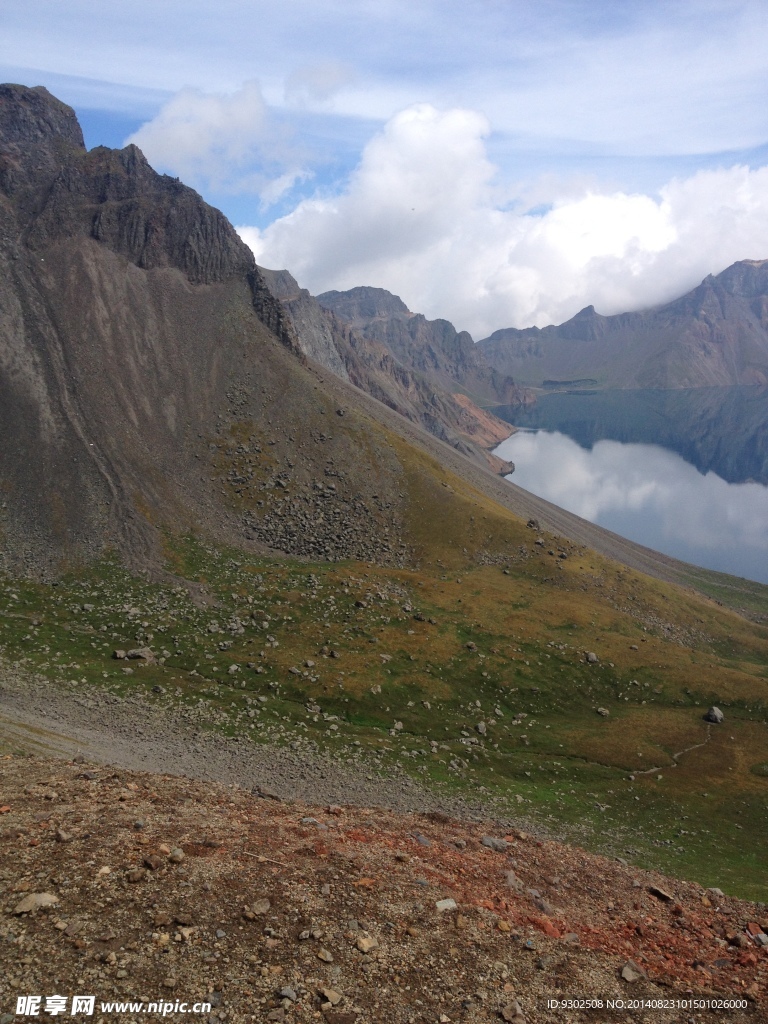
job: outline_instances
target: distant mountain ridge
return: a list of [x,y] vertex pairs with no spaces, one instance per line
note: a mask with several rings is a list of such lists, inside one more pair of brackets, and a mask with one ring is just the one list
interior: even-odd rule
[[715,276],[709,274],[699,286],[677,300],[649,310],[602,317],[591,304],[562,325],[541,328],[501,329],[476,344],[486,362],[499,373],[514,376],[519,384],[534,386],[591,377],[600,387],[677,389],[768,383],[768,260],[742,260]]
[[[474,459],[500,472],[509,472],[509,464],[488,452],[511,434],[513,427],[479,407],[471,397],[460,390],[482,378],[481,401],[496,404],[504,397],[514,404],[522,402],[526,394],[511,381],[484,366],[469,335],[461,338],[447,321],[426,321],[424,317],[410,312],[400,298],[383,289],[365,287],[314,297],[300,286],[288,271],[258,268],[266,283],[287,313],[300,348],[304,355],[335,373]],[[402,337],[394,327],[401,322],[415,323],[429,343],[436,338],[446,344],[441,356],[420,359],[420,350],[408,342],[407,332]],[[451,361],[446,354],[456,339],[466,358]],[[471,373],[471,367],[482,367],[478,373]],[[382,330],[370,329],[373,324],[381,325]]]
[[456,330],[452,323],[444,319],[428,320],[424,315],[411,312],[399,297],[383,289],[363,286],[344,291],[328,291],[317,296],[317,301],[367,339],[384,344],[402,366],[426,375],[448,391],[464,390],[473,400],[493,404],[513,404],[525,399],[524,393],[509,373],[498,370],[489,363],[468,332]]

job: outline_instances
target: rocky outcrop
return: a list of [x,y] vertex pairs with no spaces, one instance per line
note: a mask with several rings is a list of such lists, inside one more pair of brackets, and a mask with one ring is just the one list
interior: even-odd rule
[[[495,446],[512,432],[510,425],[485,412],[464,394],[454,392],[458,382],[431,366],[402,338],[399,355],[386,342],[371,336],[365,329],[368,315],[396,318],[413,318],[424,324],[428,322],[408,312],[401,300],[383,289],[356,288],[347,293],[336,293],[341,315],[322,305],[285,270],[277,271],[260,268],[260,273],[276,298],[280,300],[291,321],[298,345],[304,355],[335,373],[482,464],[500,472],[503,465],[485,450]],[[454,332],[450,323],[439,321]]]
[[[138,149],[86,151],[74,113],[43,89],[4,86],[0,88],[0,567],[42,573],[114,549],[143,564],[156,561],[162,530],[198,529],[224,540],[246,542],[246,531],[281,549],[296,549],[289,531],[292,509],[284,511],[282,532],[254,526],[267,513],[256,506],[246,526],[239,496],[221,483],[230,476],[219,455],[221,438],[244,422],[252,433],[273,435],[268,458],[290,459],[311,430],[320,435],[334,409],[317,392],[316,375],[308,372],[288,313],[267,287],[250,252],[224,217],[178,180],[154,172]],[[384,514],[372,501],[391,502],[401,487],[398,466],[377,459],[374,423],[334,431],[306,460],[308,477],[323,479],[330,459],[351,464],[350,483],[362,519],[376,536],[397,521],[391,506]]]
[[502,405],[523,403],[525,395],[511,377],[497,371],[488,363],[468,332],[456,330],[450,322],[441,319],[429,321],[423,315],[410,312],[400,298],[381,288],[357,287],[345,292],[333,291],[323,293],[317,297],[320,304],[334,313],[361,336],[385,345],[401,366],[423,374],[446,391],[468,393],[476,402]]
[[768,383],[768,261],[743,260],[715,276],[708,276],[696,289],[673,302],[651,310],[603,317],[590,305],[564,324],[542,328],[501,329],[477,344],[490,366],[529,385],[566,386],[574,379],[591,378],[596,385],[609,387],[678,389]]
[[289,322],[261,278],[252,255],[223,215],[177,179],[156,173],[134,144],[119,151],[98,147],[87,153],[74,112],[41,87],[30,89],[10,84],[0,86],[0,191],[6,244],[15,236],[30,253],[39,253],[49,246],[89,238],[142,269],[178,268],[191,284],[215,284],[235,278],[248,279],[259,316],[289,347],[297,347]]
[[302,289],[287,270],[275,271],[259,267],[260,273],[273,296],[278,299],[293,327],[298,345],[305,356],[324,366],[343,379],[350,380],[340,350],[343,344],[336,324],[306,289]]

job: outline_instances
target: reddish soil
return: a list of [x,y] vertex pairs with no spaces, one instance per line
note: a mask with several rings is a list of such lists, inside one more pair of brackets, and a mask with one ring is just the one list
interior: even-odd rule
[[[440,813],[416,815],[347,807],[315,808],[256,796],[235,787],[63,761],[5,756],[0,762],[0,1018],[11,1021],[18,995],[95,994],[98,1003],[109,1000],[210,1001],[204,1021],[326,1020],[329,1024],[374,1024],[502,1020],[554,1022],[763,1020],[768,953],[750,934],[768,925],[764,908],[519,832],[503,837],[489,832],[499,850],[482,844],[490,826],[455,821]],[[546,1000],[570,997],[655,1001],[636,1011],[547,1009]],[[745,1009],[724,1013],[681,1005],[679,1001],[720,996],[743,999]],[[50,893],[58,902],[28,915],[15,913],[21,900],[32,893]],[[151,1014],[106,1013],[100,1019],[153,1020]],[[629,960],[637,980],[620,977]],[[436,904],[447,898],[457,905],[441,911]]]

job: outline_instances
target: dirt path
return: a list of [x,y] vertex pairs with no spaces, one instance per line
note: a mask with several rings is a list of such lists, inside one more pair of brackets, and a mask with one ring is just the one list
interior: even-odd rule
[[[711,737],[711,725],[707,724],[706,739],[700,743],[694,744],[675,754],[671,755],[672,763],[665,767],[669,768],[677,766],[679,759],[689,752],[707,745],[710,741]],[[657,766],[649,769],[634,772],[634,776],[643,775],[647,775],[664,770],[664,766]]]

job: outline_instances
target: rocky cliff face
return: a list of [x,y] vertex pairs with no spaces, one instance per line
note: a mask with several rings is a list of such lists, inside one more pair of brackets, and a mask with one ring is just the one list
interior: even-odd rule
[[478,402],[498,404],[515,404],[524,400],[524,393],[508,375],[498,372],[488,363],[468,332],[458,332],[450,322],[441,319],[429,321],[423,315],[410,312],[400,298],[383,289],[366,287],[358,287],[345,292],[331,291],[318,296],[318,302],[348,324],[362,337],[384,344],[402,367],[425,375],[433,382],[449,392],[462,391]]
[[[383,289],[357,288],[347,293],[337,293],[339,314],[299,287],[288,271],[259,270],[275,297],[280,300],[289,316],[301,351],[308,357],[426,429],[481,464],[490,466],[497,472],[508,471],[508,466],[484,450],[494,447],[511,433],[512,427],[481,409],[466,395],[453,393],[458,383],[440,370],[438,363],[422,359],[405,338],[398,338],[397,352],[384,340],[375,337],[366,328],[373,318],[381,318],[385,323],[413,319],[426,324],[425,318],[410,313],[400,299]],[[450,323],[439,321],[445,326],[456,335]]]
[[[339,397],[326,395],[316,373],[308,370],[288,315],[266,286],[250,252],[223,216],[177,180],[154,173],[138,149],[86,151],[74,113],[44,90],[3,85],[0,98],[0,565],[23,571],[54,570],[113,548],[143,564],[155,562],[163,531],[197,530],[224,540],[298,552],[300,545],[325,557],[402,558],[398,545],[370,541],[397,527],[401,485],[398,461],[380,449],[380,430],[373,421],[356,422],[351,395],[345,395],[349,418],[328,429]],[[344,465],[344,482],[328,492],[314,485]]]
[[696,289],[675,301],[652,310],[604,317],[589,306],[563,325],[542,328],[500,330],[478,343],[478,347],[497,372],[512,374],[523,383],[537,385],[590,378],[597,385],[624,388],[693,388],[768,383],[768,261],[745,260],[733,265],[717,276],[708,276]]

